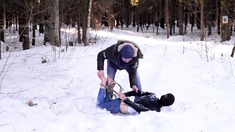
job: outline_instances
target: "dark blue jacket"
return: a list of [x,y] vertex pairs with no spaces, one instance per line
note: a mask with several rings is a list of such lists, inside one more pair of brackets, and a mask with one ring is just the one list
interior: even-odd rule
[[[137,69],[139,64],[139,58],[143,58],[143,55],[141,51],[137,45],[134,42],[122,40],[119,40],[117,43],[109,47],[104,50],[100,51],[97,56],[97,70],[104,70],[104,60],[106,59],[110,61],[111,68],[112,67],[116,68],[120,70],[126,69],[127,70],[129,75],[130,87],[134,86],[132,85],[137,85],[136,72]],[[121,58],[120,51],[124,45],[129,45],[133,47],[134,53],[134,55],[131,61],[127,63],[122,62]]]

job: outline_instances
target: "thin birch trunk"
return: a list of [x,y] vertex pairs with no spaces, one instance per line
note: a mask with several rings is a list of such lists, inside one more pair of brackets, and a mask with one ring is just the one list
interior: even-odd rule
[[90,32],[89,31],[90,27],[91,15],[92,1],[92,0],[89,1],[88,14],[88,18],[86,19],[88,19],[87,23],[87,27],[86,31],[87,29],[86,34],[84,46],[88,46],[89,44],[89,38]]

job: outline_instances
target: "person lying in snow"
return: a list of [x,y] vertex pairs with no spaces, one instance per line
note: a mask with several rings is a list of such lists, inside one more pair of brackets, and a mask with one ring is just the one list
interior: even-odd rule
[[[97,99],[97,106],[101,108],[102,109],[106,109],[106,110],[111,112],[112,113],[117,113],[128,114],[133,115],[141,113],[139,112],[151,111],[155,111],[160,112],[162,107],[165,106],[169,106],[173,104],[174,103],[175,99],[174,95],[170,93],[163,95],[162,95],[160,99],[156,97],[154,93],[148,92],[144,92],[139,90],[137,91],[132,91],[124,93],[120,92],[118,94],[119,98],[115,99],[114,100],[110,99],[110,94],[104,87],[107,82],[107,80],[104,76],[101,80],[101,87],[100,87]],[[135,98],[134,101],[132,101],[127,97],[131,97],[132,96],[138,96],[138,98]]]

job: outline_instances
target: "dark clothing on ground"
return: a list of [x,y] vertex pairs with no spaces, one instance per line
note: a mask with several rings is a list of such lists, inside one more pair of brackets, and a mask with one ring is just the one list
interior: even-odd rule
[[[160,103],[160,100],[156,97],[154,93],[139,91],[138,92],[138,93],[134,91],[132,91],[124,93],[126,97],[130,97],[132,96],[139,97],[132,101],[128,98],[122,101],[134,110],[134,112],[132,111],[133,112],[128,111],[129,114],[134,114],[146,111],[155,111],[160,112],[160,110],[162,106]],[[110,94],[106,89],[102,88],[100,88],[97,99],[97,106],[101,108],[111,112],[112,113],[122,113],[120,107],[122,100],[119,98],[112,100],[110,98]]]
[[135,98],[134,102],[133,102],[130,100],[128,98],[123,101],[125,103],[129,106],[136,110],[136,111],[140,113],[140,112],[145,111],[154,110],[158,112],[160,112],[162,106],[160,102],[159,98],[156,97],[154,93],[139,91],[138,92],[138,93],[134,91],[129,91],[131,92],[124,93],[126,97],[134,96],[138,96],[138,98]]

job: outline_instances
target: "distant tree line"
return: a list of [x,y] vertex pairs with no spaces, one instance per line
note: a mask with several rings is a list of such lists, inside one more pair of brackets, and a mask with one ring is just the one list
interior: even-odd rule
[[[19,41],[23,43],[23,50],[30,49],[30,45],[35,45],[36,31],[37,30],[44,35],[44,45],[49,41],[51,45],[60,46],[61,44],[60,39],[60,30],[62,25],[69,25],[77,28],[77,43],[84,43],[85,46],[89,45],[89,27],[99,31],[101,26],[106,26],[111,30],[114,28],[125,28],[136,27],[136,33],[144,29],[149,30],[153,26],[157,36],[159,33],[159,28],[166,30],[168,39],[172,35],[177,34],[182,35],[187,34],[187,29],[191,29],[190,32],[193,32],[195,27],[200,29],[200,40],[203,41],[207,35],[212,35],[214,27],[217,31],[215,32],[221,36],[221,41],[229,40],[235,30],[234,26],[235,24],[234,20],[235,14],[235,0],[0,0],[0,40],[4,42],[5,36],[4,29],[10,28],[14,25],[16,31],[18,31],[19,36]],[[29,37],[30,33],[32,33],[32,37]]]

